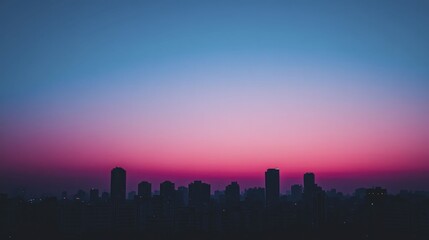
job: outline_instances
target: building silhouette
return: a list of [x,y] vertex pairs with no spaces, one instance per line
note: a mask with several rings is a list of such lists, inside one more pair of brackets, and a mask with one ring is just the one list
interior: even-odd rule
[[314,192],[315,188],[315,177],[314,173],[308,172],[304,174],[304,194],[306,195],[310,195]]
[[278,203],[280,198],[280,178],[279,169],[268,169],[265,173],[265,198],[266,206],[272,206]]
[[313,204],[312,208],[313,214],[313,226],[318,227],[322,226],[325,223],[326,219],[326,194],[324,190],[319,186],[316,184],[312,198]]
[[163,199],[167,199],[171,200],[174,198],[175,190],[175,185],[173,182],[169,181],[165,181],[160,184],[160,195]]
[[117,167],[111,170],[111,181],[110,196],[113,201],[124,201],[126,196],[126,172],[123,168]]
[[192,183],[190,183],[188,188],[189,190],[189,205],[194,206],[198,206],[203,205],[209,203],[210,199],[210,185],[201,181],[195,181]]
[[[99,190],[94,188],[90,189],[89,195],[81,189],[69,199],[64,191],[59,200],[55,197],[45,197],[24,199],[0,193],[0,239],[101,239],[105,240],[122,239],[275,239],[289,238],[294,239],[322,239],[341,240],[345,238],[353,240],[374,239],[426,239],[429,234],[429,192],[417,191],[403,191],[399,194],[395,195],[380,187],[359,189],[354,196],[344,195],[334,189],[326,192],[315,181],[315,175],[309,172],[304,175],[304,185],[292,185],[290,195],[280,198],[276,204],[270,194],[273,189],[279,189],[279,171],[266,170],[266,185],[269,191],[258,187],[246,189],[241,199],[239,183],[233,182],[225,187],[225,191],[219,190],[212,197],[209,184],[198,181],[190,183],[188,187],[179,187],[176,192],[174,183],[167,181],[160,183],[160,193],[146,199],[139,198],[132,201],[119,201],[125,198],[125,170],[116,167],[112,172],[112,195],[120,196],[110,201],[108,193],[104,191],[100,201]],[[152,186],[147,182],[140,182],[139,187],[139,196],[150,196]],[[304,191],[306,197],[299,198]]]
[[234,205],[240,202],[240,188],[238,183],[236,182],[232,182],[232,183],[225,187],[225,200],[228,206],[229,205]]
[[303,178],[304,182],[303,203],[305,207],[304,216],[306,223],[310,226],[314,228],[319,228],[325,223],[326,219],[326,193],[321,187],[316,184],[315,179],[315,174],[311,172],[305,173]]
[[150,199],[152,195],[152,188],[151,183],[150,183],[146,181],[143,181],[138,184],[138,197],[141,199]]

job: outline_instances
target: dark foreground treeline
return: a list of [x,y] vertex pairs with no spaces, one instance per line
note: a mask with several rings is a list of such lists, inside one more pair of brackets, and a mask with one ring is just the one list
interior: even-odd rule
[[250,196],[240,201],[227,201],[219,199],[189,204],[173,197],[154,196],[146,199],[139,199],[117,202],[100,200],[89,202],[83,202],[79,200],[59,200],[52,198],[33,200],[11,199],[3,196],[0,200],[0,239],[161,239],[422,239],[429,240],[429,197],[420,194],[380,195],[376,192],[367,192],[366,196],[360,197],[327,196],[323,195],[307,197],[292,200],[285,197],[270,206],[265,206],[263,198]]

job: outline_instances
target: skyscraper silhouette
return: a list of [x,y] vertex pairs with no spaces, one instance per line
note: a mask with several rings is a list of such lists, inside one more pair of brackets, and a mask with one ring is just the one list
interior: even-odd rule
[[175,185],[173,182],[169,181],[165,181],[160,184],[160,193],[161,197],[165,200],[172,200],[174,196],[175,190]]
[[143,181],[138,184],[138,194],[139,198],[144,199],[150,199],[152,195],[151,183],[144,181]]
[[226,203],[229,205],[237,204],[240,200],[240,188],[237,182],[232,182],[230,185],[226,186],[225,193]]
[[279,169],[268,169],[265,173],[265,188],[266,192],[265,194],[266,206],[270,206],[274,205],[279,202],[280,194],[280,180]]
[[126,196],[126,172],[123,168],[117,167],[111,170],[111,199],[114,201],[124,201]]
[[189,184],[189,204],[193,206],[199,206],[208,203],[210,200],[210,185],[201,181],[194,181],[193,183]]
[[308,172],[304,174],[304,198],[306,198],[307,199],[312,197],[314,193],[316,186],[315,181],[315,177],[314,173]]

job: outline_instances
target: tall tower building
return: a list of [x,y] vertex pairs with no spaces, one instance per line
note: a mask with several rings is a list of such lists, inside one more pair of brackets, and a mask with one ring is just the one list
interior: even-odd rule
[[193,181],[195,182],[189,184],[189,205],[194,206],[199,206],[210,203],[210,195],[211,191],[210,189],[210,185],[201,181]]
[[265,194],[266,206],[268,207],[274,205],[279,202],[280,194],[280,178],[279,169],[268,169],[265,173]]
[[235,204],[239,202],[240,202],[240,188],[237,182],[232,182],[230,185],[226,186],[225,193],[226,202],[228,205]]
[[308,172],[304,174],[304,194],[307,195],[312,195],[312,194],[314,191],[316,186],[315,181],[315,177],[314,173]]
[[175,190],[175,185],[173,182],[169,181],[165,181],[160,184],[160,193],[161,197],[165,200],[171,200],[174,198]]
[[152,195],[152,192],[151,183],[144,181],[143,181],[138,184],[138,194],[139,198],[144,199],[150,199]]
[[124,201],[126,197],[126,172],[123,168],[117,167],[111,170],[111,199],[114,201]]

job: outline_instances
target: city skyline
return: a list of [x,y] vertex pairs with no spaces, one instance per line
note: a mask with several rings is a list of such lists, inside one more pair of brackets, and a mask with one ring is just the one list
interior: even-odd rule
[[[286,196],[292,200],[298,189],[303,196],[307,195],[317,189],[324,192],[334,191],[348,197],[354,196],[360,189],[372,189],[381,187],[388,190],[390,194],[398,194],[404,191],[427,192],[423,189],[402,188],[399,190],[392,190],[381,184],[362,185],[358,185],[354,188],[346,191],[321,184],[319,179],[316,180],[316,174],[312,172],[306,172],[301,175],[297,181],[292,182],[292,179],[283,179],[278,168],[267,168],[262,183],[257,185],[242,184],[236,180],[225,180],[228,182],[221,184],[190,177],[191,181],[177,183],[169,178],[157,182],[153,182],[146,178],[139,178],[136,185],[136,180],[129,181],[127,177],[127,170],[119,166],[117,166],[110,170],[110,178],[105,183],[103,187],[96,184],[89,184],[85,187],[81,186],[73,189],[59,188],[54,191],[33,192],[24,187],[15,188],[8,191],[0,192],[14,198],[34,199],[48,197],[58,197],[61,199],[67,197],[86,195],[86,201],[95,197],[100,198],[107,194],[108,198],[112,200],[121,202],[127,200],[133,200],[135,196],[144,196],[144,199],[150,198],[154,195],[158,195],[162,196],[162,192],[173,192],[180,191],[181,187],[188,189],[190,185],[199,184],[207,184],[209,190],[208,193],[212,197],[219,193],[225,194],[228,192],[234,192],[238,190],[239,197],[244,195],[248,189],[258,188],[264,190],[266,206],[278,204],[282,196]],[[107,182],[111,183],[106,185]]]
[[[363,187],[368,188],[376,186],[381,186],[387,188],[392,193],[398,193],[402,190],[421,191],[428,191],[425,179],[427,178],[425,171],[403,172],[386,172],[382,171],[370,173],[354,172],[356,173],[320,172],[313,171],[318,177],[318,181],[323,188],[328,189],[335,189],[346,194],[352,194],[355,189]],[[53,173],[45,173],[40,182],[38,178],[30,182],[26,180],[21,180],[22,176],[17,176],[12,180],[0,182],[1,191],[6,193],[15,194],[24,189],[30,196],[49,195],[59,196],[61,191],[75,192],[81,189],[87,190],[95,187],[101,191],[110,192],[110,176],[108,173],[112,169],[106,168],[98,168],[95,175],[84,173],[75,174],[80,170],[70,171],[73,173],[67,176],[68,171]],[[265,187],[263,169],[258,173],[253,173],[241,175],[229,174],[225,176],[218,176],[211,174],[190,172],[181,174],[168,174],[172,172],[159,172],[147,171],[141,172],[128,167],[123,167],[130,170],[128,171],[129,177],[127,181],[127,188],[137,192],[139,183],[143,180],[152,183],[152,191],[159,191],[159,185],[164,181],[169,180],[174,182],[179,186],[185,186],[196,179],[199,179],[212,184],[213,190],[223,190],[224,187],[234,181],[239,183],[243,188],[258,187]],[[289,191],[291,186],[295,184],[305,185],[301,177],[309,171],[295,172],[290,172],[284,170],[280,172],[280,193],[284,194]],[[414,180],[410,181],[405,181],[400,177],[413,174]],[[36,174],[27,172],[25,179],[40,176]],[[398,181],[394,184],[391,183],[391,176],[396,174]],[[60,182],[51,181],[57,178],[64,179]],[[366,180],[361,180],[364,175]]]
[[[117,166],[110,171],[110,191],[100,191],[100,189],[95,187],[90,188],[86,197],[86,190],[80,189],[75,193],[69,195],[66,190],[56,195],[61,195],[60,199],[65,200],[72,200],[77,198],[80,201],[87,201],[92,202],[96,200],[107,199],[113,202],[124,202],[127,200],[134,200],[140,198],[145,201],[155,196],[159,196],[163,198],[172,198],[173,195],[185,188],[189,195],[190,202],[192,202],[192,195],[195,195],[194,191],[205,191],[207,195],[206,201],[220,193],[231,198],[226,200],[228,202],[240,202],[243,194],[245,195],[247,191],[256,188],[264,190],[265,205],[267,208],[280,204],[280,196],[288,196],[293,201],[294,195],[299,194],[303,196],[310,196],[318,189],[324,192],[328,192],[333,191],[339,194],[344,194],[335,188],[329,189],[325,189],[316,183],[316,178],[315,174],[311,172],[307,172],[302,175],[301,183],[292,184],[288,190],[284,192],[281,191],[281,184],[280,169],[276,168],[270,168],[265,171],[265,176],[264,187],[256,186],[252,186],[245,188],[240,188],[240,184],[236,181],[232,181],[221,189],[211,189],[211,184],[200,180],[194,180],[188,184],[178,186],[173,182],[166,180],[159,183],[158,188],[152,188],[152,183],[146,180],[141,180],[138,185],[128,188],[127,179],[127,171],[121,167]],[[368,188],[364,187],[355,188],[353,194],[347,194],[344,196],[355,196],[358,191],[364,189],[383,189],[379,186],[373,186]],[[13,197],[22,197],[25,199],[34,199],[34,197],[26,196],[10,196]],[[55,197],[55,195],[46,195],[45,197]],[[406,192],[410,189],[402,189]],[[190,191],[191,187],[195,189]]]
[[138,186],[138,192],[126,188],[127,170],[117,166],[110,170],[110,192],[101,192],[95,188],[91,188],[88,195],[86,191],[80,190],[75,194],[61,193],[61,198],[49,196],[35,198],[15,197],[0,192],[0,219],[3,224],[0,230],[0,238],[17,239],[39,238],[52,239],[203,239],[255,239],[278,238],[286,236],[293,238],[312,239],[350,239],[402,239],[406,237],[411,239],[422,240],[427,236],[429,219],[429,191],[403,191],[395,195],[382,187],[358,188],[353,195],[347,195],[334,189],[327,190],[318,184],[317,177],[313,172],[305,172],[302,177],[302,185],[292,185],[290,194],[284,195],[280,194],[280,169],[270,168],[265,171],[265,188],[253,187],[241,190],[240,183],[233,181],[224,187],[224,191],[216,191],[212,194],[210,183],[195,179],[187,185],[177,187],[174,182],[167,180],[160,183],[160,189],[152,194],[151,183],[142,180]]
[[212,183],[213,189],[221,188],[235,180],[243,186],[264,186],[264,176],[260,172],[272,167],[281,168],[281,192],[300,181],[301,175],[308,171],[316,173],[321,186],[351,193],[357,187],[383,186],[396,193],[402,189],[428,190],[429,174],[429,29],[429,4],[425,1],[334,1],[307,3],[291,1],[162,1],[107,1],[28,1],[5,1],[0,3],[0,111],[0,192],[11,192],[22,187],[37,194],[95,187],[108,190],[108,173],[113,165],[129,169],[129,186],[136,186],[142,177],[156,184],[168,179],[182,186],[197,179]]
[[429,0],[308,0],[0,0],[0,239],[111,240],[171,240],[232,240],[289,239],[370,240],[389,239],[428,240],[429,229]]

